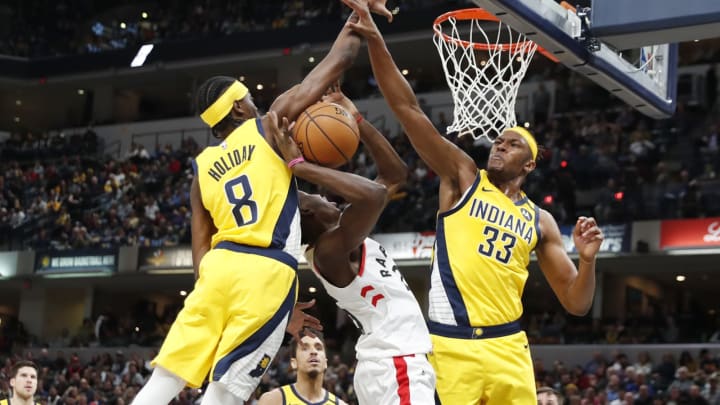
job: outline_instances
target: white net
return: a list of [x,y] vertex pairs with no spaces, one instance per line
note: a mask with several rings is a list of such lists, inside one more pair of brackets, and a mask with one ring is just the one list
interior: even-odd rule
[[475,18],[457,17],[450,17],[443,22],[435,23],[434,41],[442,60],[447,82],[452,94],[454,103],[453,122],[447,128],[447,132],[457,132],[461,135],[472,134],[475,139],[486,138],[492,140],[506,128],[516,126],[515,103],[519,87],[537,47],[536,43],[525,39],[525,35],[515,32],[507,25],[499,21],[487,21]]

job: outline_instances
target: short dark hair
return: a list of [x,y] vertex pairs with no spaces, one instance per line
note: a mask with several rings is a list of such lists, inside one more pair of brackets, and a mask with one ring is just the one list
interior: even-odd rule
[[[309,332],[314,335],[321,340],[324,346],[325,342],[322,332],[311,328],[304,328],[303,332],[301,332],[300,337],[301,338],[308,335],[304,332]],[[293,337],[290,342],[290,358],[296,358],[297,350],[300,342]]]
[[25,360],[22,360],[17,362],[12,366],[11,370],[11,374],[10,378],[16,378],[20,369],[24,367],[31,367],[31,368],[35,369],[36,373],[40,372],[39,371],[38,367],[34,362]]
[[556,390],[550,387],[546,386],[539,387],[536,392],[538,393],[536,394],[547,393],[553,393],[557,395],[558,393]]
[[[215,76],[205,81],[197,90],[195,100],[196,113],[200,115],[222,95],[228,87],[234,83],[237,79],[227,76]],[[229,113],[219,121],[212,129],[213,134],[217,137],[220,133],[232,128],[234,123],[231,115]]]

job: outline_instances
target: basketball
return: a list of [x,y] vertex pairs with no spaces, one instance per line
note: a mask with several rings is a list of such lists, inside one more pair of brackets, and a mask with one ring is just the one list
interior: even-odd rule
[[297,144],[306,160],[328,167],[335,168],[348,163],[357,150],[359,143],[359,132],[357,124],[354,118],[348,111],[338,104],[321,102],[310,106],[300,114],[293,129],[293,138]]

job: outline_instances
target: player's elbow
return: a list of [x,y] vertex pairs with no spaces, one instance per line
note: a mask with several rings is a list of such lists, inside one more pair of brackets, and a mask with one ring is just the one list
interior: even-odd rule
[[569,310],[568,313],[572,314],[570,315],[581,317],[587,315],[589,311],[590,307],[590,306],[587,307],[575,310]]
[[568,313],[574,316],[584,316],[588,314],[592,305],[591,301],[586,302],[588,303],[584,302],[578,303],[577,302],[573,303],[567,303],[563,305]]
[[372,209],[382,209],[384,206],[388,196],[388,188],[383,184],[381,184],[373,181],[373,185],[369,189],[366,194],[366,200],[367,208]]
[[377,179],[376,181],[384,184],[387,188],[387,192],[390,196],[406,185],[409,178],[409,170],[407,166],[402,161],[397,166],[393,168],[392,172],[384,174]]

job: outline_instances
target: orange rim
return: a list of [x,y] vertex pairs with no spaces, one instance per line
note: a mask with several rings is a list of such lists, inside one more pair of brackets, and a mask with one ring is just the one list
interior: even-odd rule
[[[441,24],[454,17],[457,21],[476,20],[498,22],[502,22],[497,16],[486,10],[481,8],[467,8],[444,13],[436,18],[433,24],[433,30],[438,35],[446,42],[454,43],[466,48],[472,47],[477,50],[483,50],[488,51],[492,50],[509,51],[513,52],[523,48],[528,43],[534,42],[529,40],[513,43],[491,44],[472,42],[450,37],[440,29]],[[552,61],[556,63],[560,61],[551,53],[538,45],[536,50]]]

